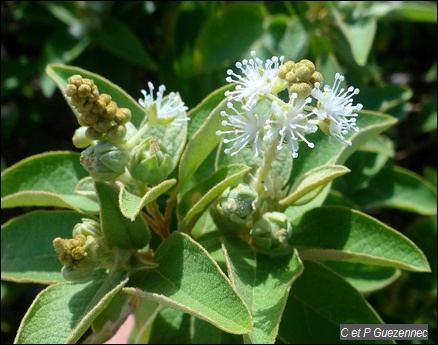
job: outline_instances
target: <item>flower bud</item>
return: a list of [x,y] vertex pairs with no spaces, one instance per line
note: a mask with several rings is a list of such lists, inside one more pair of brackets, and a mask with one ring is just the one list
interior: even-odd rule
[[122,142],[125,137],[127,133],[127,130],[125,125],[113,125],[108,131],[106,134],[107,139],[112,142]]
[[252,213],[255,208],[255,204],[257,199],[257,193],[248,185],[241,183],[236,187],[231,189],[228,187],[221,197],[221,200],[218,205],[218,209],[232,220],[238,223],[242,223],[245,222],[247,217],[252,214]]
[[131,152],[130,159],[129,170],[133,178],[146,184],[156,185],[165,180],[171,171],[171,158],[164,147],[160,143],[159,139],[153,137],[149,137],[133,148]]
[[[107,262],[110,251],[105,239],[103,236],[97,237],[90,235],[87,236],[81,233],[80,233],[69,239],[55,238],[53,242],[54,249],[58,253],[59,259],[63,266],[61,271],[65,279],[71,281],[83,281],[89,279],[96,268]],[[79,229],[80,226],[73,231],[76,233],[81,232]]]
[[292,226],[285,214],[278,212],[267,212],[255,223],[253,228],[250,233],[253,237],[254,242],[256,246],[262,249],[270,249],[288,246],[288,241],[292,233]]
[[114,180],[125,172],[125,167],[129,158],[128,153],[123,147],[104,141],[99,141],[98,143],[89,147],[81,153],[80,162],[89,173],[91,177],[99,180],[110,181]]
[[78,223],[74,226],[73,231],[73,237],[80,235],[98,237],[102,236],[102,233],[100,223],[94,220],[86,218],[82,218],[82,223]]
[[92,144],[94,139],[89,138],[88,134],[87,136],[88,127],[80,126],[75,132],[72,139],[73,145],[77,148],[85,148]]

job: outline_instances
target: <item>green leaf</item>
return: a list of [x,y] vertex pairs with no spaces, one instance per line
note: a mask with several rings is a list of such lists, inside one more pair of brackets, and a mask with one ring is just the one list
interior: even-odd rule
[[95,319],[92,324],[92,332],[88,338],[82,343],[89,344],[102,344],[107,341],[115,335],[126,320],[128,316],[137,311],[130,295],[125,294],[118,292],[102,312]]
[[228,66],[237,59],[250,48],[253,43],[263,34],[263,24],[266,13],[263,3],[251,2],[238,2],[231,3],[222,10],[215,11],[213,16],[208,20],[197,38],[194,49],[194,58],[197,68],[201,71],[206,72],[223,67]]
[[220,90],[209,95],[209,97],[202,102],[200,106],[196,108],[196,113],[191,113],[192,115],[201,116],[203,119],[207,111],[210,114],[206,117],[202,124],[192,136],[186,146],[180,161],[178,183],[173,193],[174,196],[188,183],[191,177],[204,160],[208,157],[210,153],[218,144],[221,138],[215,134],[218,129],[219,129],[222,119],[219,112],[225,108],[226,102],[226,97],[220,97],[221,101],[217,103],[218,96],[222,93],[224,89],[220,89]]
[[373,110],[385,113],[401,105],[407,103],[411,99],[413,95],[413,91],[410,87],[403,85],[396,85],[392,84],[392,85],[375,86],[367,88],[368,87],[361,87],[359,95],[355,95],[355,101],[362,104],[365,104],[369,110]]
[[184,195],[179,204],[178,213],[180,217],[183,217],[179,225],[178,230],[182,232],[190,232],[192,227],[216,198],[222,194],[226,188],[232,186],[250,170],[248,166],[235,164],[221,169],[206,179]]
[[163,307],[157,314],[153,323],[149,341],[149,344],[190,344],[191,320],[191,315],[182,313],[175,309]]
[[83,214],[67,211],[34,211],[10,220],[2,225],[1,240],[1,262],[2,280],[9,280],[17,282],[31,282],[43,284],[49,284],[64,281],[61,271],[62,266],[54,249],[53,245],[53,241],[56,237],[67,238],[71,238],[73,229],[76,224],[82,222]]
[[326,261],[323,265],[336,272],[359,291],[362,293],[368,293],[379,290],[389,285],[401,276],[401,270],[390,267],[384,267],[354,263],[346,262],[336,262]]
[[437,128],[437,118],[438,120],[437,111],[437,98],[436,96],[425,102],[422,102],[422,108],[419,113],[414,116],[414,122],[415,130],[420,133],[424,133],[438,129]]
[[362,16],[358,18],[345,19],[341,14],[334,9],[332,12],[340,28],[347,40],[352,51],[353,57],[359,66],[365,66],[374,40],[377,26],[377,21],[375,17],[371,16]]
[[[188,126],[188,138],[192,138],[193,136],[206,121],[209,116],[216,107],[225,99],[224,95],[226,91],[234,88],[236,86],[233,84],[228,84],[215,90],[208,95],[195,107],[189,110],[187,115],[190,119]],[[220,114],[217,111],[216,114]]]
[[150,241],[150,231],[147,224],[141,216],[134,219],[128,219],[121,213],[118,200],[119,190],[117,187],[101,182],[96,181],[95,184],[100,206],[100,213],[102,230],[110,245],[114,245],[123,248],[142,248]]
[[[220,344],[221,342],[222,331],[211,324],[188,314],[182,313],[172,308],[162,307],[153,322],[150,338],[147,343],[154,344]],[[166,328],[166,332],[162,331]]]
[[366,188],[350,195],[353,201],[365,209],[373,207],[385,207],[403,210],[423,215],[437,215],[437,193],[435,187],[422,177],[409,170],[395,166],[393,167],[385,167],[371,180]]
[[230,278],[235,288],[243,298],[248,306],[254,318],[254,327],[249,334],[244,335],[245,343],[260,344],[274,344],[277,334],[279,325],[289,292],[292,284],[302,272],[302,263],[298,256],[296,250],[292,255],[274,256],[268,256],[256,252],[254,248],[242,240],[235,238],[225,238],[223,244],[223,249],[226,260]]
[[73,106],[69,102],[68,98],[65,94],[65,89],[68,83],[68,78],[73,75],[78,74],[85,78],[93,79],[101,94],[105,93],[109,94],[119,107],[130,108],[132,116],[131,121],[137,128],[145,116],[145,111],[136,100],[135,100],[121,88],[111,82],[107,79],[97,74],[78,67],[59,64],[49,64],[46,68],[46,73],[54,80],[61,92],[72,109],[73,113],[78,117],[77,113]]
[[341,165],[323,165],[312,170],[306,173],[296,180],[291,189],[287,197],[279,201],[279,204],[285,207],[293,205],[294,203],[299,204],[306,203],[308,194],[316,189],[325,185],[334,179],[351,171],[349,169]]
[[392,21],[409,21],[418,22],[433,23],[437,24],[437,8],[436,3],[432,2],[424,1],[404,1],[396,4],[399,6],[394,6],[391,4],[389,13],[384,17],[385,20]]
[[74,38],[68,31],[66,27],[65,30],[61,30],[54,32],[46,42],[43,49],[43,53],[38,64],[40,65],[39,78],[41,89],[47,98],[51,98],[56,89],[56,85],[45,72],[46,65],[53,62],[68,64],[83,53],[90,44],[91,41],[89,37],[85,36],[80,39]]
[[66,208],[72,209],[78,212],[90,212],[94,213],[98,212],[98,206],[97,202],[86,197],[77,194],[75,191],[78,181],[87,176],[88,172],[83,168],[80,162],[78,153],[66,151],[56,151],[34,155],[23,160],[4,170],[1,175],[2,191],[2,208],[22,207],[31,206],[46,206]]
[[252,321],[250,313],[238,294],[232,287],[228,279],[216,263],[203,248],[187,235],[174,231],[158,248],[154,257],[158,267],[145,271],[138,272],[131,276],[128,286],[123,290],[129,293],[135,294],[202,319],[227,332],[235,334],[241,334],[249,332],[252,327]]
[[[350,156],[364,144],[384,131],[395,124],[398,120],[386,114],[368,111],[361,111],[357,119],[357,124],[360,128],[360,132],[354,132],[349,139],[352,143],[352,146],[344,146],[339,142],[335,140],[330,141],[325,134],[320,131],[314,134],[314,136],[308,138],[315,144],[315,148],[310,148],[306,145],[301,145],[300,150],[299,157],[294,160],[294,165],[292,173],[292,177],[289,183],[293,184],[294,181],[307,172],[322,165],[331,164],[343,165],[348,157]],[[300,159],[305,156],[307,159]]]
[[94,280],[85,283],[73,284],[58,284],[50,286],[37,295],[22,321],[14,343],[23,344],[75,344],[87,330],[95,318],[102,312],[112,299],[122,288],[128,280],[126,273],[121,271],[116,271],[112,275],[108,275],[102,271],[97,271]]
[[410,273],[410,279],[418,290],[429,292],[436,297],[437,293],[437,238],[437,218],[435,217],[422,218],[409,226],[406,231],[406,236],[407,236],[416,243],[425,254],[431,266],[431,274],[426,274],[414,272]]
[[158,185],[152,187],[141,197],[131,193],[127,190],[124,184],[120,190],[119,197],[119,203],[121,212],[126,218],[131,219],[136,218],[141,211],[144,206],[149,203],[157,199],[161,195],[167,192],[170,188],[176,184],[176,180],[174,179],[164,181]]
[[[280,326],[278,339],[287,344],[317,344],[321,343],[340,344],[346,343],[340,339],[339,334],[340,330],[339,325],[343,323],[348,324],[384,324],[379,316],[371,307],[362,295],[336,273],[317,263],[305,261],[303,274],[293,284]],[[378,341],[367,341],[367,343],[394,343],[390,341],[376,340]]]
[[124,59],[128,62],[146,69],[150,71],[157,71],[157,65],[140,40],[132,30],[130,26],[119,21],[112,17],[111,19],[104,22],[102,28],[96,33],[95,42],[102,46],[105,49]]
[[389,158],[394,156],[394,151],[393,142],[387,138],[379,137],[371,140],[361,147],[361,149],[347,159],[345,165],[350,169],[351,173],[335,181],[334,180],[333,188],[347,195],[364,188],[368,188],[370,180],[382,169],[387,162]]
[[320,260],[343,261],[398,268],[410,271],[423,272],[429,272],[430,268],[426,258],[420,249],[410,240],[400,233],[368,215],[356,210],[340,207],[328,206],[314,209],[305,213],[294,225],[292,236],[289,242],[298,248],[302,260]]

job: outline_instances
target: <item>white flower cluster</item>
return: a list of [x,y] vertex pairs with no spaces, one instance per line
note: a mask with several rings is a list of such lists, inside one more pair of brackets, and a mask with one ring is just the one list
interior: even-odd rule
[[164,98],[164,93],[166,89],[164,85],[160,85],[155,100],[153,95],[154,85],[150,82],[148,82],[149,94],[144,90],[140,90],[144,97],[144,98],[138,100],[139,104],[144,108],[150,122],[155,123],[165,124],[180,125],[182,121],[186,121],[190,119],[186,115],[187,106],[185,106],[178,93],[172,92]]
[[[242,74],[237,74],[230,69],[226,81],[230,83],[236,83],[235,90],[224,93],[228,100],[227,106],[229,111],[222,111],[221,115],[225,118],[221,123],[230,129],[224,131],[218,130],[216,135],[227,135],[223,143],[233,143],[230,148],[225,149],[225,153],[235,155],[246,147],[252,147],[255,157],[262,151],[262,142],[275,143],[280,151],[285,143],[290,150],[294,158],[298,157],[299,142],[304,141],[309,147],[313,148],[314,144],[308,141],[304,135],[316,132],[318,127],[325,133],[337,139],[344,145],[351,145],[350,141],[345,138],[350,129],[358,131],[356,124],[357,112],[363,108],[361,104],[353,105],[353,96],[359,93],[359,89],[350,86],[347,90],[340,87],[345,78],[337,72],[333,86],[325,85],[322,91],[320,82],[315,82],[310,96],[304,99],[298,97],[297,93],[290,93],[288,102],[284,102],[276,95],[287,87],[287,83],[279,77],[279,68],[283,63],[284,58],[273,57],[264,63],[258,58],[253,50],[251,59],[236,63],[236,67],[241,70]],[[311,106],[312,96],[316,101],[316,106]],[[266,102],[269,107],[259,105]]]

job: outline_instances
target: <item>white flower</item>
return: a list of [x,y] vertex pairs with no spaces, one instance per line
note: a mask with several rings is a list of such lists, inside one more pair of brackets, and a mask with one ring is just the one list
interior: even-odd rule
[[336,73],[333,87],[326,85],[323,91],[320,88],[320,83],[316,82],[315,87],[310,94],[318,101],[317,107],[312,112],[317,115],[320,121],[324,122],[328,127],[330,135],[338,139],[344,144],[351,145],[351,142],[345,139],[344,137],[350,129],[357,131],[360,129],[356,126],[356,120],[357,114],[353,111],[360,111],[364,107],[360,104],[352,105],[353,101],[352,97],[359,93],[359,89],[350,86],[347,90],[339,87],[344,80],[344,77],[338,73]]
[[[230,126],[234,128],[227,131],[217,131],[215,135],[229,134],[233,134],[237,137],[230,139],[224,139],[224,143],[228,143],[232,142],[233,144],[231,148],[227,148],[224,152],[233,156],[239,152],[244,148],[248,146],[252,146],[255,158],[258,156],[261,148],[263,135],[263,130],[268,117],[256,114],[251,110],[241,113],[235,108],[231,102],[227,102],[227,107],[232,110],[233,110],[234,114],[228,114],[224,111],[221,112],[221,116],[228,118],[222,121],[222,126]],[[230,151],[234,149],[234,153]]]
[[141,91],[145,98],[138,100],[140,105],[145,108],[147,114],[150,122],[164,124],[180,125],[182,121],[186,121],[190,119],[186,115],[186,110],[189,109],[185,106],[178,93],[172,92],[166,97],[162,98],[166,89],[164,85],[159,86],[155,101],[153,94],[154,87],[152,83],[148,81],[149,90],[149,94],[144,90]]
[[251,50],[251,55],[253,58],[248,60],[244,59],[242,62],[238,62],[234,65],[242,71],[242,75],[237,75],[232,69],[227,70],[228,77],[226,79],[227,82],[232,83],[237,83],[234,91],[226,91],[225,94],[229,101],[233,100],[238,101],[243,103],[243,108],[247,110],[251,109],[257,102],[261,98],[271,92],[274,83],[278,77],[278,66],[283,63],[284,57],[282,56],[279,58],[275,56],[265,61],[264,66],[262,60],[256,57],[256,52]]
[[298,95],[293,93],[288,103],[282,106],[278,104],[278,101],[274,101],[271,106],[272,115],[270,120],[266,122],[272,127],[268,130],[264,140],[271,142],[274,140],[278,139],[279,143],[277,147],[278,151],[282,149],[284,143],[286,143],[291,151],[294,158],[298,157],[299,141],[304,141],[310,148],[314,148],[314,144],[310,142],[305,138],[305,134],[317,132],[317,125],[309,123],[308,117],[313,114],[311,113],[306,114],[304,111],[306,105],[311,102],[311,98],[303,99],[297,99]]

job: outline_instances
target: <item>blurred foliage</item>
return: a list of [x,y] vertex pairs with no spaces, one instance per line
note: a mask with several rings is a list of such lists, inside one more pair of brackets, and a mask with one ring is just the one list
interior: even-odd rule
[[[364,104],[365,109],[385,112],[399,118],[399,123],[387,133],[395,146],[387,149],[393,152],[394,163],[423,177],[436,187],[436,129],[437,125],[436,72],[437,7],[435,1],[410,1],[276,2],[176,1],[172,2],[96,1],[2,1],[1,6],[2,34],[1,85],[1,148],[2,169],[31,155],[52,150],[76,150],[70,141],[77,124],[73,115],[53,82],[45,73],[47,63],[60,63],[74,65],[100,74],[121,87],[136,99],[148,81],[165,84],[168,91],[179,91],[188,108],[196,106],[207,94],[225,84],[226,70],[254,49],[262,59],[276,55],[284,55],[286,59],[299,60],[305,58],[315,61],[324,75],[332,75],[339,70],[354,85],[361,89],[357,101]],[[432,275],[404,272],[398,280],[384,289],[367,295],[369,301],[387,323],[429,323],[429,343],[436,343],[436,217],[398,209],[371,207],[366,211],[410,237],[425,253],[432,267]],[[23,312],[38,289],[2,282],[2,343],[12,341]],[[2,222],[14,215],[11,211],[2,211]]]

